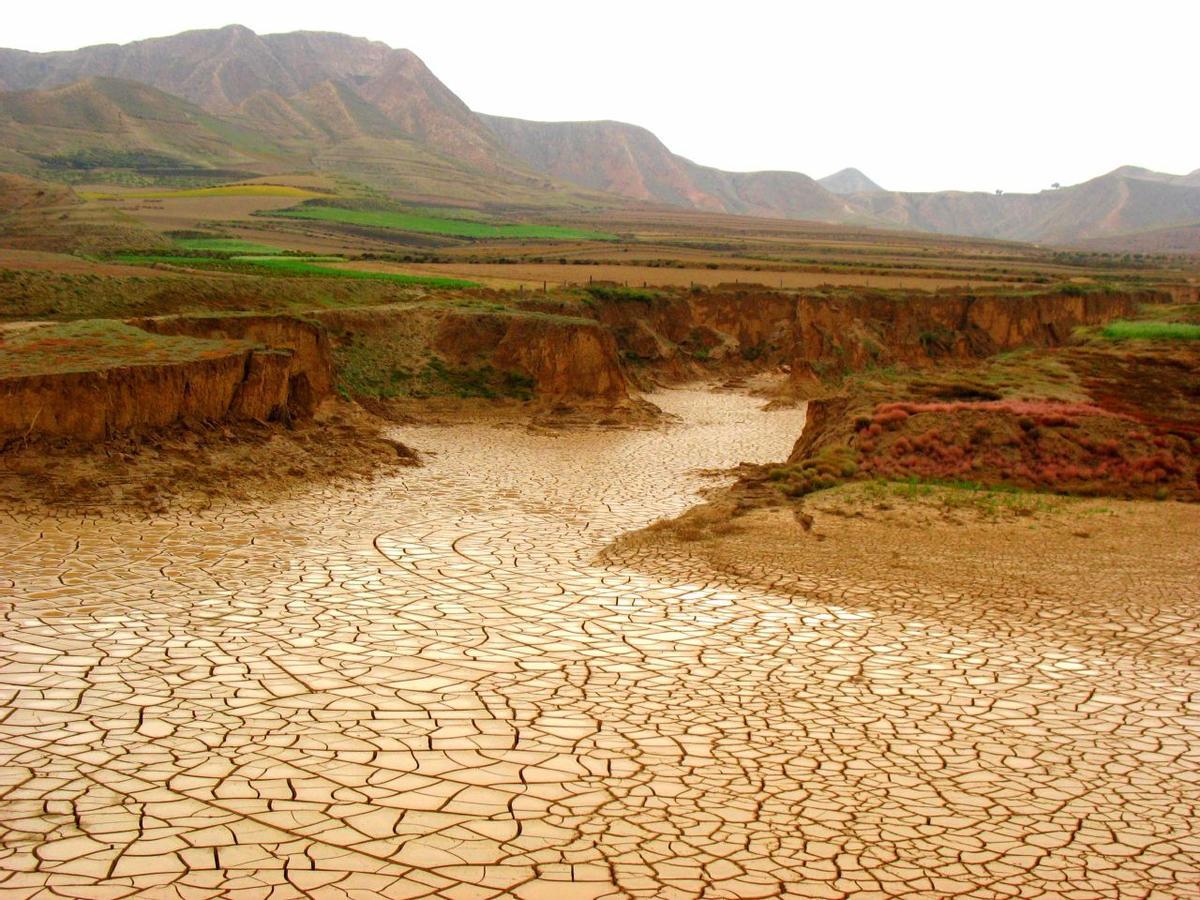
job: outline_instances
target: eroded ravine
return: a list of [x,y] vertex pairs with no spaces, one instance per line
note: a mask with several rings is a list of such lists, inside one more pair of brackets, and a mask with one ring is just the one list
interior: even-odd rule
[[203,897],[762,896],[781,894],[1044,895],[1185,894],[1194,853],[1194,756],[1185,719],[1190,671],[1167,663],[1145,671],[1031,628],[1003,636],[870,613],[855,605],[852,585],[841,607],[716,583],[706,572],[671,566],[671,575],[597,565],[595,554],[618,534],[687,508],[706,481],[696,470],[784,457],[800,427],[802,412],[761,413],[751,398],[679,390],[654,399],[683,420],[669,431],[530,433],[522,429],[476,426],[406,429],[403,438],[429,453],[429,464],[365,491],[332,490],[287,503],[157,519],[140,529],[94,521],[22,521],[2,532],[4,718],[0,725],[4,895]]

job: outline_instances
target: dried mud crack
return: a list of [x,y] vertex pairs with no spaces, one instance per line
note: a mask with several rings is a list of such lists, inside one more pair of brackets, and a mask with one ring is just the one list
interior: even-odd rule
[[[1117,639],[1088,644],[1054,617],[1020,616],[996,630],[994,615],[935,622],[900,604],[857,602],[853,584],[838,599],[730,582],[689,557],[664,566],[597,555],[619,535],[689,508],[708,481],[697,472],[786,456],[804,412],[761,412],[742,395],[672,390],[650,398],[680,420],[668,430],[540,433],[485,425],[405,428],[401,438],[424,451],[426,463],[359,488],[330,484],[305,496],[158,515],[141,525],[10,509],[0,528],[0,692],[0,893],[5,897],[364,897],[1195,896],[1200,869],[1194,594],[1181,598],[1153,653],[1123,653]],[[1105,612],[1111,636],[1148,625],[1117,603]]]

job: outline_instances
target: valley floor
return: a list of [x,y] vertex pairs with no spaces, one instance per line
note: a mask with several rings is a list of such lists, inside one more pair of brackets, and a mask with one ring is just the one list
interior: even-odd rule
[[[426,463],[358,487],[328,484],[291,499],[234,502],[130,522],[0,506],[0,692],[0,892],[6,897],[400,897],[1116,896],[1194,896],[1200,879],[1197,772],[1195,509],[1171,504],[1121,505],[1117,518],[1051,509],[999,525],[918,502],[870,500],[871,515],[907,516],[911,527],[839,532],[873,518],[817,511],[811,530],[755,512],[733,530],[682,541],[666,526],[615,541],[623,534],[687,510],[713,470],[785,457],[804,420],[801,409],[766,413],[744,395],[678,389],[649,397],[679,421],[665,430],[539,432],[493,424],[403,427],[394,437],[421,450]],[[997,541],[997,557],[967,552],[986,528],[1032,528]],[[1026,549],[1033,570],[1013,568]]]

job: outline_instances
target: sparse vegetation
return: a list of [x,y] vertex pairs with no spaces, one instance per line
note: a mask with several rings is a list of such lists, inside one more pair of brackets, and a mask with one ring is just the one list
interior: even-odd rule
[[190,360],[214,358],[254,346],[242,341],[214,340],[184,336],[169,336],[150,333],[114,320],[85,320],[37,327],[2,335],[0,342],[0,378],[91,371],[113,367],[177,363]]
[[766,477],[789,497],[800,497],[810,493],[832,487],[854,476],[858,470],[856,454],[850,447],[834,446],[823,449],[813,456],[795,464],[772,468]]
[[584,289],[589,296],[597,300],[612,302],[633,302],[647,304],[652,303],[658,295],[656,292],[642,289],[635,289],[617,285],[589,284]]
[[534,382],[522,373],[496,370],[493,366],[453,367],[440,358],[425,351],[423,359],[410,360],[411,351],[388,339],[359,339],[343,342],[334,353],[338,364],[340,393],[347,398],[386,400],[408,397],[417,399],[450,396],[460,398],[510,398],[526,401],[533,399]]

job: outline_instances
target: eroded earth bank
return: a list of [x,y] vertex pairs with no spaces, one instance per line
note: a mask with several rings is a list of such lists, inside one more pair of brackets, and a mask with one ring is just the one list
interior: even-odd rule
[[[611,543],[621,535],[694,505],[712,470],[785,458],[802,426],[803,409],[761,412],[761,401],[732,393],[672,389],[648,398],[679,420],[665,429],[541,432],[485,424],[395,428],[396,437],[421,448],[426,463],[356,487],[328,483],[290,499],[229,503],[140,521],[10,511],[0,530],[0,585],[5,622],[2,686],[3,893],[7,897],[397,897],[1106,896],[1193,895],[1197,878],[1194,587],[1169,578],[1111,585],[1113,603],[1055,612],[1016,583],[997,614],[995,594],[917,586],[875,574],[834,585],[798,580],[769,587],[696,552]],[[931,616],[930,603],[955,610],[955,616]]]

